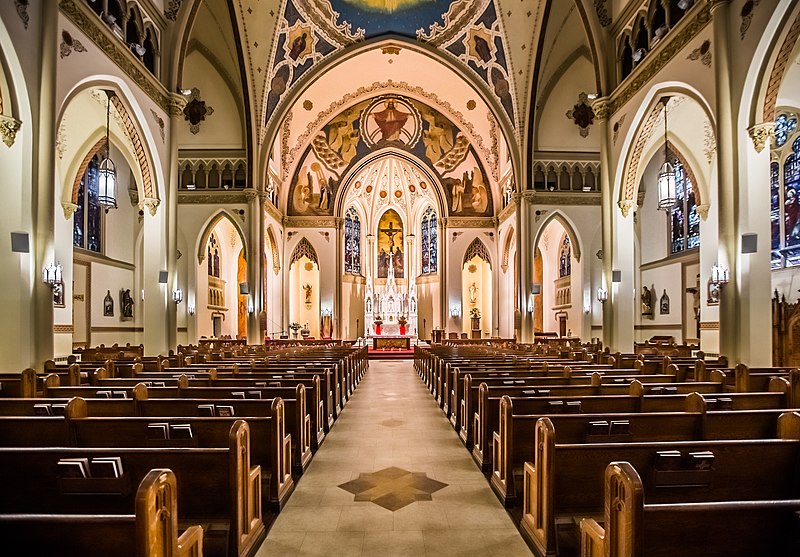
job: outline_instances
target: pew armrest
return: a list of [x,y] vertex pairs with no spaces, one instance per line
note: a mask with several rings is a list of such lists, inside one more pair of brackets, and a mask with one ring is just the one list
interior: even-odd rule
[[188,528],[178,537],[177,544],[177,557],[203,557],[203,530],[201,526],[194,525]]
[[605,531],[594,518],[584,518],[580,521],[581,539],[581,548],[580,557],[605,557]]
[[251,530],[257,528],[258,524],[262,521],[261,474],[262,476],[260,464],[250,467],[249,476],[248,489],[250,493],[248,500],[250,504],[247,510],[247,519]]

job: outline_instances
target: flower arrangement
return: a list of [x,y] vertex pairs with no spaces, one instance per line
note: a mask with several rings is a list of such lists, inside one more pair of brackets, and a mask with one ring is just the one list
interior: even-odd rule
[[301,327],[299,323],[297,322],[292,322],[289,326],[290,329],[296,333]]
[[405,316],[401,314],[398,318],[398,324],[401,325],[405,325],[407,322],[407,320]]
[[475,307],[470,310],[470,317],[473,318],[480,318],[481,316],[481,312],[479,308]]

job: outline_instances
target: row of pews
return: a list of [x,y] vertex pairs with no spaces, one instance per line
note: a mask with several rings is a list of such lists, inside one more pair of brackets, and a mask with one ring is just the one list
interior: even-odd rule
[[624,557],[800,556],[800,369],[731,367],[725,358],[666,356],[656,353],[612,354],[596,346],[566,346],[562,343],[556,346],[475,346],[437,345],[415,349],[414,367],[486,476],[497,498],[506,506],[529,545],[539,556]]
[[295,347],[187,346],[165,357],[146,358],[133,351],[97,351],[98,357],[57,363],[47,361],[43,375],[29,369],[21,373],[0,375],[0,476],[5,480],[0,505],[0,535],[12,554],[78,556],[92,555],[249,557],[256,553],[270,527],[367,370],[367,349],[332,344]]

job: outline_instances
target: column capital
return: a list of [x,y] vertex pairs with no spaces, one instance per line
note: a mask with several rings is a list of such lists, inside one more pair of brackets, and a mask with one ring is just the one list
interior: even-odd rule
[[156,198],[144,198],[140,203],[140,209],[147,207],[151,216],[155,216],[157,212],[158,207],[160,204],[160,200]]
[[15,141],[16,135],[22,124],[21,122],[12,117],[0,114],[0,137],[5,144],[9,147],[12,147]]
[[243,190],[243,192],[248,202],[252,202],[257,199],[258,199],[259,195],[258,191],[252,188],[247,188]]
[[167,109],[170,117],[178,117],[182,115],[187,103],[186,97],[183,95],[175,93],[171,93],[168,98],[167,103]]
[[623,215],[626,218],[631,210],[635,211],[638,207],[637,203],[633,200],[622,200],[617,203]]
[[712,12],[717,8],[730,4],[730,0],[706,0],[707,6],[708,4]]
[[78,205],[70,202],[62,202],[61,204],[65,220],[69,220],[78,208]]
[[609,97],[601,97],[594,100],[591,104],[592,109],[594,112],[595,118],[599,120],[607,120],[611,116],[612,112],[612,105],[611,101]]
[[771,122],[756,124],[748,128],[748,133],[753,143],[754,147],[758,153],[761,153],[765,147],[774,136],[775,125]]
[[696,207],[697,212],[703,221],[706,221],[708,216],[708,212],[710,208],[710,204],[697,204]]

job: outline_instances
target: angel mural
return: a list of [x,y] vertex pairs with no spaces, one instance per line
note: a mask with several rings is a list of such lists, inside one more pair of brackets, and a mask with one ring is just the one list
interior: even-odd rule
[[421,113],[422,118],[428,125],[427,129],[423,129],[422,139],[426,149],[426,157],[434,164],[440,160],[442,156],[451,150],[454,145],[454,138],[453,127],[447,122],[437,118],[431,111]]
[[359,130],[354,126],[361,113],[353,107],[344,111],[330,122],[327,133],[327,143],[329,148],[338,154],[345,163],[350,163],[356,155],[356,150],[359,140]]

